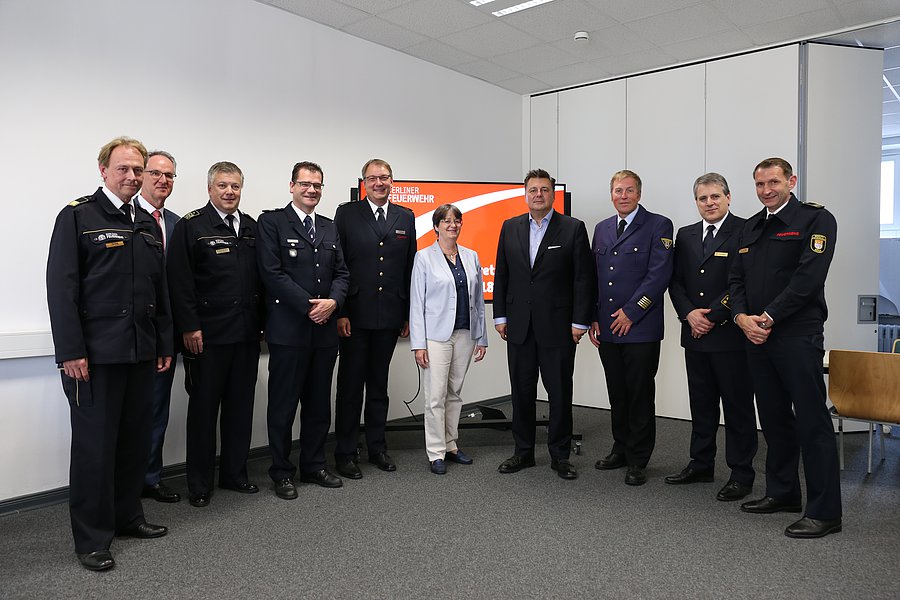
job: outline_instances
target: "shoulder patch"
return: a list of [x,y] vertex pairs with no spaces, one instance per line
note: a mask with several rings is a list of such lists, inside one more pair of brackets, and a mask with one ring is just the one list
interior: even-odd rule
[[810,241],[810,247],[813,252],[820,254],[824,253],[826,248],[827,242],[827,237],[822,234],[812,234]]
[[812,202],[802,202],[801,204],[804,206],[811,208],[817,209],[821,209],[825,208],[824,205]]
[[668,250],[673,246],[673,240],[668,238],[660,238],[660,241],[667,251]]
[[68,206],[73,207],[77,206],[84,203],[88,202],[92,200],[92,196],[84,196],[80,198],[79,198],[68,203]]
[[203,214],[203,210],[202,208],[190,212],[186,214],[182,217],[183,219],[188,220],[192,219]]

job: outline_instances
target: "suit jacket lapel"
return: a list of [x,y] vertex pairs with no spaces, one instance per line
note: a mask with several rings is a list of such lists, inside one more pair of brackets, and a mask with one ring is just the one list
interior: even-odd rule
[[[559,234],[560,220],[557,214],[554,214],[550,219],[545,233],[540,243],[537,251],[533,268],[536,268],[546,252],[547,248],[556,240]],[[530,251],[530,238],[529,240],[529,253]],[[530,234],[530,222],[529,225],[529,236]]]

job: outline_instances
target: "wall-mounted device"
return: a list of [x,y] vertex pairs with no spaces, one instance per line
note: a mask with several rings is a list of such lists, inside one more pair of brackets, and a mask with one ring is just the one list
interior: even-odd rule
[[858,324],[876,323],[878,314],[877,307],[877,296],[869,295],[858,295],[857,325]]

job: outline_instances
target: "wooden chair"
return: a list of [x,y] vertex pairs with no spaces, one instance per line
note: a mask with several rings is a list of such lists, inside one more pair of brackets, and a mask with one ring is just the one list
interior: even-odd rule
[[[900,354],[842,350],[830,350],[829,355],[829,397],[834,406],[830,411],[838,420],[840,455],[840,469],[844,469],[843,419],[867,422],[869,439],[868,462],[868,473],[872,473],[872,459],[873,431],[877,425],[900,425]],[[882,461],[885,457],[883,428],[880,428]],[[900,347],[895,341],[894,352],[900,351]]]

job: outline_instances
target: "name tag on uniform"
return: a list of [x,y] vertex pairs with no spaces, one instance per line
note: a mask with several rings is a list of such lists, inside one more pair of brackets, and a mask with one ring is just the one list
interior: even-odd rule
[[118,241],[114,242],[110,242],[105,244],[106,249],[107,248],[111,248],[123,246],[125,245],[124,241]]
[[726,252],[718,251],[714,253],[715,258],[716,257],[726,257],[728,256],[728,252]]
[[749,248],[748,247],[744,247],[744,248],[739,249],[739,254],[744,254],[749,252]]
[[219,248],[215,250],[216,255],[217,254],[221,254],[228,253],[230,252],[230,248]]

